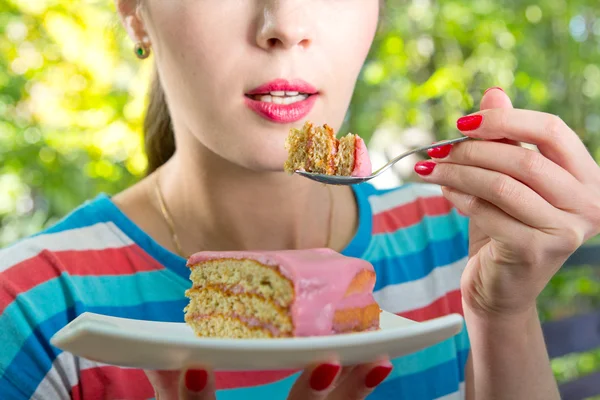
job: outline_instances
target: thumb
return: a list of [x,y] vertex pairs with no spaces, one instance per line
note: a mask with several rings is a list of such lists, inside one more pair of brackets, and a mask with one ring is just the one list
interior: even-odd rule
[[508,96],[504,91],[504,90],[498,87],[494,87],[487,90],[484,94],[480,103],[480,109],[484,110],[496,108],[513,108],[511,100]]
[[[480,105],[480,109],[483,110],[502,108],[506,109],[508,108],[512,109],[513,107],[512,101],[502,88],[498,87],[493,87],[486,90],[481,100]],[[495,141],[513,145],[520,146],[520,143],[516,141],[507,139],[500,139]]]

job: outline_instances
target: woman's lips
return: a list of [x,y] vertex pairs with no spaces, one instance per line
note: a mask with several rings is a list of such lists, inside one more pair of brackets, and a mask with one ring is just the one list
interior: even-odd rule
[[279,91],[294,92],[298,92],[308,94],[317,94],[317,89],[313,86],[307,82],[302,80],[296,80],[276,79],[261,85],[253,89],[245,94],[250,95],[268,94],[270,92]]
[[[280,79],[274,79],[255,88],[246,93],[245,100],[246,105],[260,116],[271,121],[279,123],[291,123],[296,122],[306,117],[313,108],[319,94],[316,88],[304,80],[298,79],[294,80]],[[289,101],[294,101],[289,104],[282,104]]]
[[279,104],[271,102],[265,102],[246,96],[245,101],[246,105],[260,116],[271,121],[279,123],[292,123],[301,120],[307,116],[313,108],[319,94],[311,94],[306,99],[290,104]]

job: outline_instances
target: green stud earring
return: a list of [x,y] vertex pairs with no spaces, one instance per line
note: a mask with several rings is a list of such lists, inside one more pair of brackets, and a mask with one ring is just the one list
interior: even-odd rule
[[137,42],[134,50],[136,55],[139,59],[145,59],[149,57],[150,51],[149,47],[143,46],[145,45],[141,42]]

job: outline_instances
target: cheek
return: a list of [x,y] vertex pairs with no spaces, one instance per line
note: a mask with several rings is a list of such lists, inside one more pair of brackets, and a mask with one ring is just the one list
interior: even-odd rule
[[[240,93],[234,93],[235,87],[229,82],[232,76],[236,76],[235,70],[238,64],[232,55],[244,55],[244,42],[238,39],[244,35],[234,30],[244,24],[230,20],[231,24],[223,24],[219,15],[223,13],[222,7],[205,7],[206,3],[193,1],[194,6],[180,7],[166,5],[158,7],[156,21],[161,27],[159,42],[160,54],[159,67],[162,71],[162,79],[170,102],[179,115],[193,131],[210,131],[210,126],[221,111],[228,111],[229,100]],[[198,127],[198,121],[203,121],[204,127]],[[172,3],[166,0],[163,4]]]
[[338,12],[341,14],[327,29],[328,45],[331,59],[335,60],[337,73],[342,73],[348,76],[355,77],[357,76],[364,63],[374,39],[378,24],[378,11],[377,0],[361,0],[361,6],[357,5]]
[[343,117],[351,100],[356,81],[371,47],[378,24],[378,9],[377,4],[370,0],[361,0],[365,6],[357,6],[348,11],[343,11],[343,16],[335,23],[329,27],[329,31],[335,31],[334,35],[328,36],[327,57],[331,60],[332,66],[331,75],[332,79],[331,84],[335,89],[332,94],[336,93],[332,98],[331,109],[336,109],[335,113]]

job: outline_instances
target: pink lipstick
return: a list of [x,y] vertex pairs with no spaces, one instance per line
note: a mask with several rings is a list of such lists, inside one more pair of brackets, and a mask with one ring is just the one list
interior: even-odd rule
[[317,89],[305,81],[299,80],[290,81],[282,79],[277,79],[257,87],[246,93],[245,102],[248,107],[262,117],[273,122],[280,123],[292,123],[303,119],[310,113],[319,95]]

